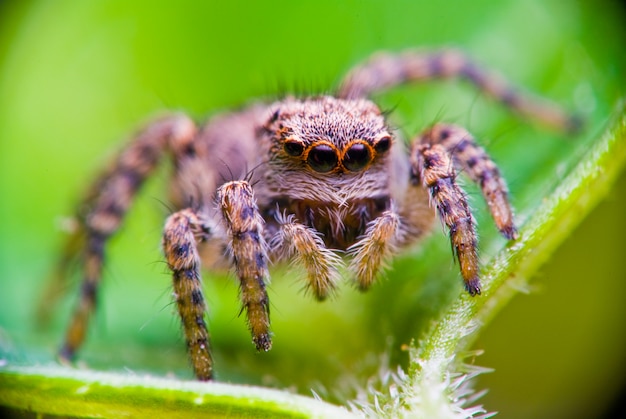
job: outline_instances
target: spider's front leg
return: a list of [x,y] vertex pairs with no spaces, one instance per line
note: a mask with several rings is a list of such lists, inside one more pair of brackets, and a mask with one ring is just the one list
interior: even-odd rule
[[512,210],[508,198],[508,188],[495,163],[481,146],[477,144],[473,136],[463,128],[452,124],[436,124],[423,133],[420,142],[432,145],[440,144],[447,150],[456,166],[460,167],[472,180],[479,185],[497,227],[504,237],[510,240],[517,238],[517,230],[514,224]]
[[236,273],[240,282],[240,296],[243,304],[242,308],[247,314],[248,324],[254,344],[258,350],[268,351],[271,347],[269,308],[269,301],[264,284],[269,280],[267,246],[264,237],[264,221],[258,210],[252,188],[247,181],[232,181],[224,184],[217,190],[217,198],[226,227],[229,241],[229,247]]
[[411,153],[411,162],[413,174],[430,192],[432,204],[436,207],[439,216],[450,232],[450,238],[454,252],[459,262],[466,290],[472,295],[480,294],[480,285],[477,246],[477,237],[473,218],[465,194],[455,181],[456,173],[448,152],[442,145],[438,144],[431,145],[417,142],[414,146]]
[[432,203],[436,206],[439,216],[450,231],[450,236],[454,251],[459,261],[466,288],[471,295],[480,294],[480,287],[477,251],[477,237],[474,223],[465,194],[455,181],[456,175],[455,164],[463,169],[473,181],[479,185],[498,229],[508,239],[516,239],[517,231],[513,221],[513,215],[508,198],[507,187],[496,165],[468,132],[461,127],[447,124],[437,124],[424,132],[413,144],[410,156],[413,176],[425,187],[429,189]]
[[181,319],[189,355],[196,377],[200,380],[211,380],[213,371],[213,362],[210,350],[209,336],[204,318],[206,307],[202,291],[202,286],[200,274],[200,258],[197,247],[197,243],[207,239],[210,233],[210,228],[199,212],[189,209],[184,209],[168,217],[165,225],[163,237],[163,248],[168,265],[173,273],[173,288],[179,315]]

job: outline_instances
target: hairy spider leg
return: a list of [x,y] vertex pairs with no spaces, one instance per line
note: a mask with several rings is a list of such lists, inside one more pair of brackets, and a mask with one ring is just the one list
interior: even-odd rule
[[516,239],[517,230],[514,224],[512,211],[508,198],[507,186],[497,166],[485,151],[465,129],[451,124],[437,124],[425,131],[414,140],[410,156],[413,174],[430,191],[432,203],[436,206],[439,216],[449,229],[453,248],[461,266],[461,270],[468,292],[473,295],[480,293],[476,244],[477,240],[474,223],[465,194],[455,182],[456,173],[454,166],[460,167],[473,181],[479,185],[498,229],[508,239]]
[[419,142],[430,145],[439,144],[443,146],[453,159],[456,166],[461,168],[472,180],[479,185],[498,229],[509,240],[517,238],[517,230],[514,224],[512,210],[508,198],[508,189],[505,181],[496,165],[484,149],[477,144],[473,136],[461,127],[449,124],[437,124],[423,132]]
[[366,62],[352,69],[344,79],[338,91],[338,97],[348,99],[365,97],[374,92],[394,87],[409,82],[420,82],[441,78],[460,77],[466,79],[483,92],[523,116],[534,119],[550,127],[569,133],[574,133],[581,129],[582,121],[579,117],[570,115],[551,102],[518,91],[507,83],[505,79],[494,73],[483,69],[472,61],[461,51],[454,49],[443,49],[433,51],[411,50],[400,53],[392,53],[382,52],[374,55]]
[[[79,299],[71,318],[59,356],[66,361],[70,361],[85,339],[89,318],[95,307],[98,287],[101,280],[105,245],[107,240],[119,227],[137,192],[145,180],[157,166],[169,143],[177,141],[186,141],[196,135],[195,125],[187,117],[180,115],[172,115],[161,119],[150,125],[136,136],[129,146],[120,154],[111,167],[94,186],[85,204],[85,215],[80,217],[82,225],[79,230],[84,231],[86,245],[81,259],[84,271]],[[75,252],[75,247],[69,245],[66,249]],[[70,242],[76,237],[70,237]],[[66,260],[69,256],[61,259]]]
[[59,299],[70,285],[70,273],[75,265],[79,260],[79,255],[85,246],[86,234],[84,227],[73,218],[70,222],[72,224],[64,243],[56,264],[47,281],[39,302],[37,306],[36,319],[38,326],[45,327],[51,319],[51,315],[57,304]]
[[242,301],[242,311],[246,311],[249,328],[252,336],[253,342],[258,350],[268,351],[271,347],[269,308],[269,300],[265,287],[269,280],[267,246],[264,237],[264,221],[258,210],[253,191],[248,181],[231,181],[220,186],[217,191],[217,198],[230,241],[230,251],[237,276],[240,283],[240,297]]
[[185,209],[171,215],[166,221],[163,236],[163,250],[169,267],[173,274],[173,290],[186,341],[188,353],[194,370],[195,376],[202,381],[210,380],[213,375],[213,362],[210,350],[209,336],[204,317],[206,310],[205,300],[203,296],[200,272],[200,257],[198,252],[197,243],[208,239],[209,231],[206,220],[197,212],[191,209]]
[[452,246],[459,263],[466,290],[472,295],[480,294],[480,285],[477,246],[477,237],[474,221],[469,206],[466,195],[456,182],[456,172],[448,152],[442,145],[438,144],[433,145],[421,143],[418,138],[413,145],[410,156],[413,175],[417,181],[430,191],[431,204],[436,207],[439,217],[449,230]]

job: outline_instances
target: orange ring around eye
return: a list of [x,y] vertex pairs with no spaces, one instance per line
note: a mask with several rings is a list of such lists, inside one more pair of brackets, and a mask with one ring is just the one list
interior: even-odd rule
[[363,170],[369,166],[375,157],[376,153],[373,147],[366,141],[359,139],[350,142],[343,151],[341,158],[341,163],[343,167],[352,172],[357,172]]

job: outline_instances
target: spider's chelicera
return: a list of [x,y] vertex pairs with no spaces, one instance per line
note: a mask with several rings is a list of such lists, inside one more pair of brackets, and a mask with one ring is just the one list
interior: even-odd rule
[[479,185],[497,227],[507,239],[515,239],[517,235],[504,181],[492,159],[463,127],[439,123],[412,138],[407,151],[377,105],[367,98],[370,93],[413,81],[453,76],[466,78],[487,94],[521,114],[561,129],[573,129],[573,120],[555,106],[517,93],[501,80],[475,66],[455,49],[431,52],[411,51],[399,54],[378,54],[349,73],[334,96],[288,98],[274,103],[253,105],[243,110],[216,116],[200,129],[186,115],[176,114],[158,119],[139,132],[95,185],[80,214],[81,227],[70,240],[65,261],[78,252],[76,238],[84,238],[82,291],[66,335],[60,356],[69,360],[82,345],[102,274],[105,244],[120,225],[137,192],[166,154],[173,160],[172,200],[177,210],[166,220],[163,235],[163,251],[173,278],[173,290],[194,372],[199,380],[211,380],[214,370],[205,318],[206,307],[201,284],[201,265],[210,268],[227,257],[240,283],[240,296],[256,349],[266,351],[271,347],[269,304],[266,288],[269,261],[292,260],[304,268],[307,289],[321,301],[337,287],[340,266],[346,262],[353,282],[364,291],[374,283],[386,260],[429,233],[438,215],[447,229],[467,292],[473,295],[481,293],[475,225],[465,194],[456,181],[458,169]]

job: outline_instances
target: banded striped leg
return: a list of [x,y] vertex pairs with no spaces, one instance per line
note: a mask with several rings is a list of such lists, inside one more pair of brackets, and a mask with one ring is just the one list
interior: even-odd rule
[[[70,285],[70,273],[75,265],[79,260],[80,251],[85,247],[85,235],[84,226],[76,225],[72,225],[71,230],[65,240],[64,247],[61,251],[53,271],[50,274],[45,284],[45,288],[38,303],[36,317],[37,323],[39,327],[44,327],[48,325],[55,307],[59,300]],[[71,224],[75,224],[75,220],[71,219]]]
[[338,269],[342,260],[333,252],[326,247],[322,239],[316,231],[296,221],[294,215],[279,218],[280,231],[272,238],[272,249],[286,249],[286,257],[294,256],[294,263],[303,266],[307,274],[307,282],[306,289],[311,290],[316,298],[321,301],[327,298],[336,288],[339,277]]
[[246,311],[248,323],[253,342],[258,350],[268,351],[271,347],[269,308],[269,300],[264,285],[269,281],[267,247],[263,234],[264,222],[258,210],[252,189],[248,181],[233,181],[223,184],[217,191],[217,198],[227,230],[229,245],[236,273],[240,282],[240,296],[243,304],[242,311]]
[[[69,324],[63,345],[59,354],[62,360],[69,361],[83,342],[86,334],[89,318],[96,304],[96,296],[102,273],[105,244],[109,237],[117,230],[140,187],[157,165],[168,146],[176,142],[188,142],[194,138],[196,131],[194,124],[187,117],[180,115],[173,115],[154,122],[141,132],[119,156],[112,166],[94,186],[86,202],[87,210],[80,229],[84,231],[86,245],[82,257],[84,272],[79,300]],[[72,255],[65,255],[60,264],[68,259]],[[75,247],[69,246],[67,250],[76,251]]]
[[480,294],[480,286],[477,250],[477,237],[473,218],[465,194],[455,181],[456,173],[449,154],[443,146],[438,144],[430,145],[416,141],[413,145],[410,158],[412,167],[413,175],[417,177],[423,186],[429,189],[431,197],[431,202],[436,208],[441,221],[449,228],[452,246],[459,263],[466,290],[472,295]]
[[411,50],[396,54],[388,53],[378,53],[367,62],[354,68],[346,77],[340,87],[338,94],[341,98],[356,98],[365,97],[376,91],[387,89],[404,83],[425,81],[439,78],[460,77],[468,80],[486,94],[522,115],[534,119],[559,130],[567,132],[577,132],[581,126],[580,118],[567,114],[558,106],[548,101],[519,92],[501,77],[491,72],[486,71],[474,63],[463,52],[453,49],[444,49],[437,51],[427,51]]
[[400,218],[393,208],[385,211],[378,217],[370,222],[363,237],[353,245],[348,248],[348,252],[353,255],[353,259],[351,263],[351,271],[356,273],[356,278],[358,286],[361,290],[366,290],[372,285],[386,261],[390,257],[394,251],[400,225]]
[[196,377],[200,380],[206,381],[212,379],[213,363],[210,348],[209,336],[204,318],[206,307],[202,291],[200,272],[200,259],[197,248],[197,242],[207,240],[210,230],[206,223],[198,213],[190,209],[186,209],[169,216],[165,225],[163,237],[163,249],[169,267],[173,273],[173,286],[178,312],[181,319],[189,355]]
[[479,185],[498,229],[509,240],[517,238],[517,230],[514,224],[512,210],[508,198],[508,192],[506,183],[497,166],[481,146],[477,144],[473,136],[462,127],[448,124],[436,124],[422,134],[420,142],[432,145],[439,144],[443,146],[451,156],[455,164],[459,167],[475,182]]

